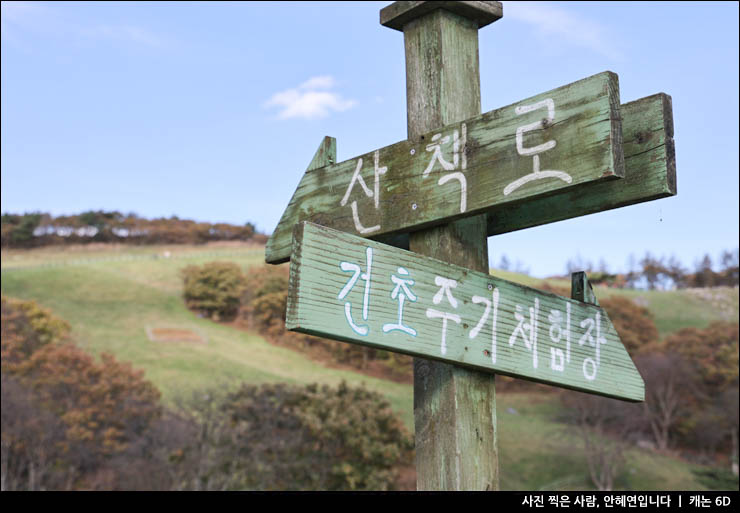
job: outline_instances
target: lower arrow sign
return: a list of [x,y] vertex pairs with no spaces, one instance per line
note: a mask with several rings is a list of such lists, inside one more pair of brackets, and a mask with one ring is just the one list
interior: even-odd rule
[[[544,292],[315,224],[305,222],[295,225],[286,324],[290,330],[446,362],[467,367],[630,401],[644,400],[644,382],[604,310],[597,305]],[[574,297],[588,300],[592,295],[584,274],[579,276]]]

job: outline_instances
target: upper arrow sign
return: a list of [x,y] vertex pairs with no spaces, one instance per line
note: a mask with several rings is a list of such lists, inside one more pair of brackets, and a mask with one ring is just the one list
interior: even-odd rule
[[579,188],[517,204],[504,206],[490,210],[488,214],[488,236],[495,235],[590,214],[675,195],[677,190],[675,153],[671,96],[660,93],[621,105],[625,175],[622,180],[584,184]]
[[[662,92],[654,95],[621,105],[620,112],[622,118],[623,148],[625,175],[623,179],[589,183],[523,202],[505,204],[487,211],[487,235],[491,236],[653,200],[676,195],[677,191],[675,148],[673,136],[672,98]],[[380,240],[396,247],[408,249],[408,233],[400,233]]]
[[531,199],[545,197],[580,185],[625,176],[617,75],[604,72],[503,108],[431,132],[414,141],[403,141],[340,163],[330,163],[336,153],[333,139],[325,140],[299,185],[267,245],[266,262],[277,263],[289,260],[293,226],[300,221],[309,221],[365,237],[374,237],[414,230],[466,216],[488,212],[507,204],[518,204]]
[[644,382],[604,310],[600,308],[583,273],[574,273],[572,299],[551,294],[380,243],[309,223],[296,225],[291,263],[286,322],[288,329],[469,367],[631,401],[644,400]]

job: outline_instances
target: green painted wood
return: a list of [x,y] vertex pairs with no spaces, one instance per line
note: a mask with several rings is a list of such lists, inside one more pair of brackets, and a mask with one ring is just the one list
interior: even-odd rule
[[621,105],[625,175],[621,180],[585,184],[576,189],[562,191],[558,194],[500,208],[495,208],[488,212],[488,235],[495,235],[532,227],[657,199],[673,196],[677,194],[675,153],[671,96],[662,93]]
[[[633,401],[644,400],[644,384],[605,310],[595,305],[530,288],[482,273],[317,225],[303,223],[296,226],[286,324],[291,330],[450,363],[482,371],[503,374],[595,394]],[[583,273],[576,273],[573,292],[590,297],[593,293]]]
[[[499,484],[495,389],[495,376],[424,358],[413,358],[415,449],[418,490],[498,490]],[[478,28],[481,22],[469,13],[452,14],[446,10],[438,10],[412,20],[403,25],[407,84],[407,135],[409,140],[418,140],[426,131],[477,115],[481,113],[478,50]],[[415,232],[410,238],[411,249],[415,252],[436,257],[474,270],[487,271],[488,256],[485,232],[485,215],[478,215]]]
[[[420,86],[419,93],[409,97],[415,112],[433,112],[444,106],[453,112],[443,123],[425,123],[422,130],[409,139],[342,162],[328,165],[305,173],[266,247],[266,262],[279,263],[289,259],[292,228],[296,223],[304,220],[372,238],[394,233],[421,229],[572,189],[576,193],[585,184],[623,177],[624,173],[618,79],[614,73],[605,72],[484,114],[461,118],[452,114],[470,109],[457,99],[462,89],[468,86],[465,71],[477,62],[477,50],[474,58],[466,57],[460,72],[441,74],[450,87],[436,97],[428,90],[432,85]],[[406,51],[435,51],[433,45],[456,44],[455,37],[427,38]],[[443,69],[450,67],[457,54],[441,52],[434,62]],[[455,16],[440,9],[426,16]]]
[[329,165],[336,162],[336,138],[325,136],[307,168],[307,172]]
[[598,306],[600,306],[589,281],[588,280],[585,272],[579,271],[571,274],[571,298],[578,301]]
[[403,31],[405,25],[411,21],[437,9],[443,9],[475,22],[479,29],[500,19],[503,15],[503,8],[500,2],[493,1],[398,1],[387,6],[380,11],[380,24],[396,30]]
[[[676,167],[671,96],[660,93],[622,105],[623,149],[625,168],[625,178],[594,184],[585,184],[575,190],[494,209],[487,214],[487,235],[491,236],[662,198],[677,195]],[[404,249],[409,249],[409,233],[391,235],[376,240]]]

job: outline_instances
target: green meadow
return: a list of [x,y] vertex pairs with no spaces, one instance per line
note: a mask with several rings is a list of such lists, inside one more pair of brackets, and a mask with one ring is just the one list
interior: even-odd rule
[[[350,372],[325,368],[297,352],[270,344],[260,336],[200,318],[186,309],[181,297],[181,279],[179,273],[183,267],[218,260],[234,261],[245,269],[263,263],[264,249],[204,249],[161,247],[134,247],[130,253],[120,249],[110,253],[99,250],[57,258],[57,253],[44,250],[30,251],[32,265],[17,264],[17,251],[3,256],[2,293],[17,298],[35,300],[69,322],[78,345],[95,354],[106,351],[144,371],[147,377],[157,385],[166,401],[188,396],[194,391],[214,387],[230,387],[242,382],[252,383],[277,382],[337,384],[342,381],[382,392],[409,425],[413,422],[410,387]],[[180,342],[151,342],[145,330],[159,327],[189,329],[201,335],[206,343]],[[167,250],[171,253],[169,259],[163,256]]]
[[[413,387],[345,370],[327,368],[299,352],[268,343],[261,336],[202,318],[186,309],[182,300],[180,271],[184,266],[222,260],[235,262],[245,270],[264,261],[264,247],[243,246],[117,246],[70,249],[51,248],[2,251],[2,294],[36,302],[70,323],[76,344],[93,353],[109,352],[139,369],[161,390],[164,400],[169,403],[203,389],[233,387],[242,382],[253,383],[281,382],[338,384],[342,380],[383,393],[409,429],[413,429]],[[554,490],[591,489],[577,431],[557,419],[560,404],[556,390],[548,391],[541,387],[525,392],[500,392],[497,398],[501,483],[503,490]],[[704,327],[714,320],[738,319],[738,289],[715,289],[711,299],[691,291],[631,291],[596,288],[597,298],[621,293],[639,301],[652,311],[662,336],[686,326]],[[670,455],[661,455],[635,447],[627,451],[625,468],[617,480],[617,488],[637,490],[705,490],[691,471],[698,468]],[[187,329],[199,334],[205,342],[153,342],[146,331],[159,328]],[[493,270],[494,275],[537,288],[543,280]],[[570,283],[550,281],[552,285],[566,286]]]

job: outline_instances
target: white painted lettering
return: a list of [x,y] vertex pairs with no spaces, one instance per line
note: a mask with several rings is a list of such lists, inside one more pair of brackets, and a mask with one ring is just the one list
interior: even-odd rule
[[524,147],[523,136],[527,132],[544,128],[543,120],[549,125],[554,122],[555,114],[555,107],[553,99],[546,99],[530,105],[519,106],[515,108],[516,115],[522,115],[543,108],[547,108],[548,116],[546,119],[518,127],[516,131],[516,147],[519,155],[533,157],[533,172],[518,179],[512,182],[505,187],[503,193],[507,196],[524,185],[532,181],[549,178],[556,178],[568,183],[572,183],[572,177],[563,171],[555,170],[540,170],[540,159],[539,154],[556,147],[556,140],[550,140],[533,147]]

